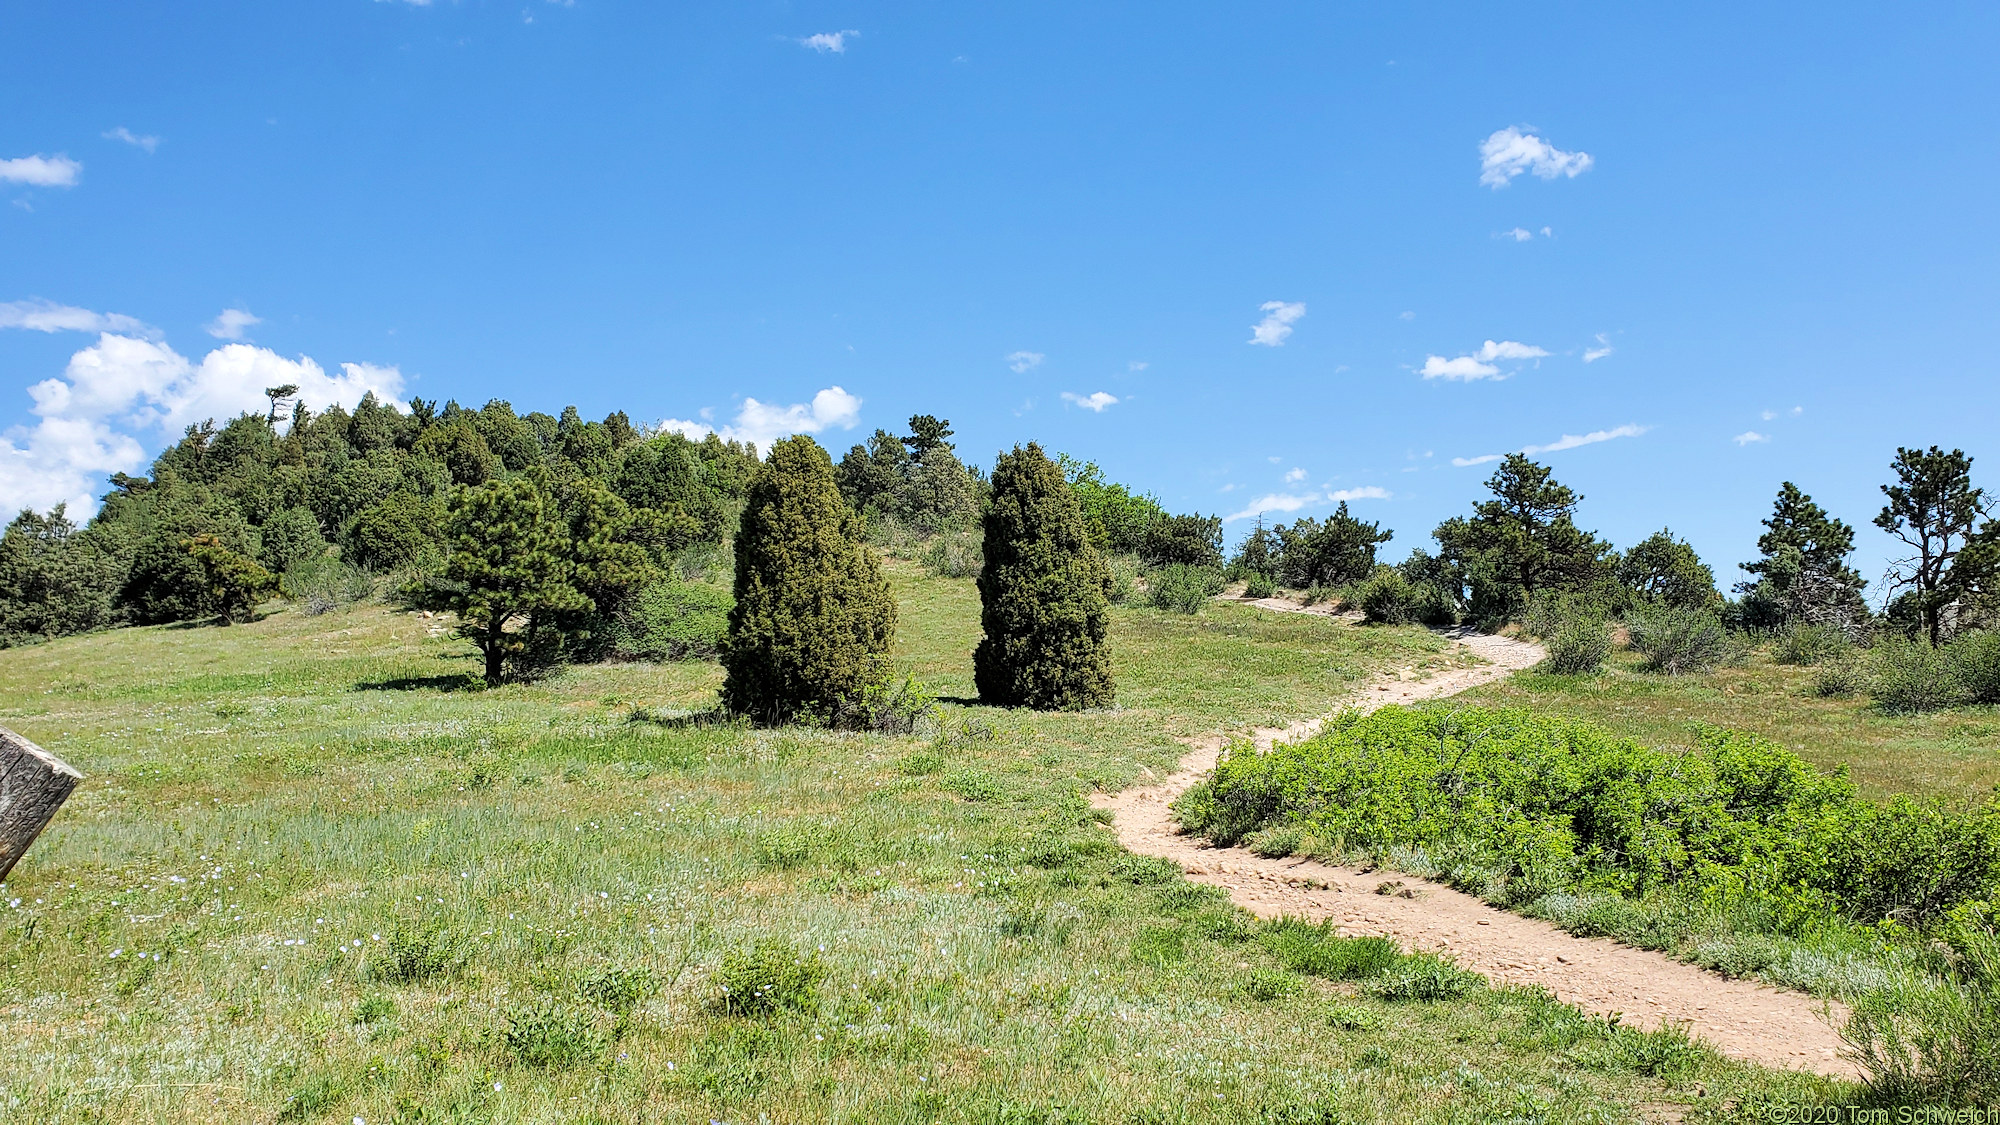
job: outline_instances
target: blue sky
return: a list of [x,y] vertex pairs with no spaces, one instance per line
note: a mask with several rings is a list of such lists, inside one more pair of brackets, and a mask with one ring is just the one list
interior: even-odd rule
[[0,12],[0,427],[0,505],[89,496],[104,471],[142,464],[190,419],[244,409],[268,382],[305,381],[310,396],[348,399],[371,386],[427,397],[690,423],[761,435],[804,426],[836,451],[917,411],[950,417],[969,461],[1028,438],[1089,459],[1183,511],[1324,514],[1336,494],[1395,531],[1394,558],[1480,495],[1490,456],[1531,446],[1585,497],[1581,521],[1622,545],[1671,525],[1733,582],[1780,480],[1792,479],[1861,530],[1863,573],[1878,575],[1890,544],[1868,525],[1897,444],[1964,446],[2000,486],[1995,354],[2000,10],[1988,5],[1770,7],[1553,5],[846,4],[335,0],[314,4],[97,5],[16,0]]

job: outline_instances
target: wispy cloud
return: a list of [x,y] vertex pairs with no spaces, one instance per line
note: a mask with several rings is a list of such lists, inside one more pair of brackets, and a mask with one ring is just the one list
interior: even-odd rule
[[1135,373],[1144,371],[1150,366],[1148,361],[1133,360],[1128,362],[1127,368],[1128,372]]
[[1118,403],[1120,399],[1104,391],[1098,391],[1086,396],[1070,392],[1062,392],[1061,397],[1064,401],[1100,414],[1110,406]]
[[[1550,443],[1522,447],[1518,452],[1528,456],[1561,451],[1621,438],[1638,436],[1646,432],[1650,427],[1633,424],[1626,424],[1612,429],[1595,431],[1582,435],[1565,434]],[[1456,457],[1450,462],[1457,467],[1467,467],[1502,460],[1507,454],[1489,454],[1470,458]]]
[[800,433],[815,434],[831,428],[851,429],[856,425],[863,400],[836,385],[818,391],[809,404],[782,405],[765,403],[750,397],[745,397],[733,423],[717,427],[706,421],[693,421],[669,418],[660,422],[660,430],[679,432],[692,439],[700,439],[712,431],[726,441],[752,442],[761,450],[767,450],[777,440]]
[[1286,473],[1283,478],[1286,483],[1295,483],[1305,480],[1308,474],[1302,467],[1295,467]]
[[1363,499],[1389,499],[1391,495],[1387,490],[1377,486],[1366,486],[1361,488],[1337,490],[1329,492],[1287,493],[1267,494],[1252,501],[1242,510],[1225,517],[1225,522],[1232,522],[1274,512],[1290,513],[1315,505],[1338,503]]
[[1589,169],[1594,161],[1587,153],[1562,151],[1533,133],[1523,131],[1516,126],[1495,131],[1480,145],[1481,165],[1480,183],[1497,189],[1504,187],[1520,174],[1531,173],[1543,179],[1572,178]]
[[849,29],[840,31],[813,34],[796,40],[799,44],[820,53],[844,54],[847,47],[847,38],[852,37],[858,38],[861,34],[858,30]]
[[0,182],[46,187],[71,187],[77,183],[83,167],[81,163],[63,155],[52,157],[34,155],[10,159],[0,159]]
[[1252,344],[1275,347],[1280,346],[1293,332],[1292,325],[1306,314],[1306,305],[1302,302],[1267,301],[1260,306],[1260,310],[1266,314],[1253,328],[1253,336],[1248,342]]
[[141,149],[150,154],[154,152],[160,143],[160,138],[156,136],[135,134],[124,126],[119,126],[102,134],[103,139],[120,141]]
[[234,341],[245,339],[246,329],[262,322],[260,318],[243,309],[229,308],[224,310],[212,321],[204,327],[206,332],[215,338]]
[[1042,364],[1046,357],[1043,353],[1022,350],[1011,353],[1004,358],[1010,369],[1017,373],[1024,373]]
[[1766,443],[1771,440],[1770,436],[1751,430],[1735,435],[1731,440],[1740,447],[1756,443]]
[[1514,341],[1487,341],[1473,354],[1448,359],[1438,355],[1428,355],[1419,373],[1425,379],[1443,379],[1459,381],[1473,381],[1483,379],[1498,379],[1507,377],[1493,361],[1499,360],[1520,361],[1543,358],[1550,354],[1543,348]]
[[1595,336],[1598,346],[1594,348],[1587,348],[1582,355],[1582,362],[1589,364],[1613,354],[1614,348],[1609,344],[1607,335],[1600,333]]
[[0,303],[0,329],[12,328],[50,333],[61,331],[108,332],[145,337],[158,337],[159,331],[132,317],[114,313],[101,313],[78,307],[61,305],[38,298],[24,301]]

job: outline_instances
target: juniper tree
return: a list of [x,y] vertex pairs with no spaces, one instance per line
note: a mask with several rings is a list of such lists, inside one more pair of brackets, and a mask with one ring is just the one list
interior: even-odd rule
[[808,713],[830,715],[883,678],[882,660],[893,640],[896,607],[874,552],[862,540],[859,517],[843,503],[828,453],[810,438],[801,434],[774,444],[764,465],[752,483],[735,542],[734,602],[722,662],[727,673],[721,694],[725,708],[761,723],[780,723]]
[[1113,701],[1114,687],[1107,644],[1109,571],[1100,553],[1091,545],[1080,507],[1059,466],[1032,443],[1001,456],[992,477],[992,496],[984,517],[984,568],[978,580],[984,635],[974,653],[975,684],[982,700],[998,705],[1067,711],[1108,705]]

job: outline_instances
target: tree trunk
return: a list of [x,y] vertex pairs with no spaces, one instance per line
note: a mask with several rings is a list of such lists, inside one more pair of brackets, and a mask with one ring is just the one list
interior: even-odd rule
[[0,727],[0,881],[4,881],[17,861],[25,853],[83,776],[58,758],[4,727]]

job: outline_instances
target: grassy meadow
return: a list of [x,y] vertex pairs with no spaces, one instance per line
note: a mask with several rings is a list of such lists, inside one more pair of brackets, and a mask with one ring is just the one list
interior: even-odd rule
[[[1458,658],[1433,635],[1213,603],[1194,616],[1114,609],[1119,708],[1043,716],[968,705],[978,606],[971,584],[898,565],[899,661],[946,701],[940,729],[909,738],[701,724],[685,717],[712,704],[721,674],[709,663],[576,667],[546,682],[485,690],[448,620],[368,605],[311,618],[282,605],[249,626],[128,629],[0,652],[0,721],[61,754],[89,776],[0,895],[0,1118],[25,1121],[698,1122],[1047,1122],[1616,1121],[1713,1115],[1761,1099],[1835,1101],[1845,1091],[1816,1079],[1756,1070],[1582,1019],[1536,991],[1491,988],[1436,1002],[1391,1002],[1282,968],[1245,913],[1112,845],[1083,795],[1167,771],[1183,750],[1175,738],[1313,715],[1374,673],[1418,673]],[[1674,711],[1757,728],[1755,694],[1723,677],[1709,688],[1621,689],[1525,681],[1534,702],[1628,710],[1671,738]],[[1887,732],[1853,753],[1865,783],[1967,786],[1986,776],[1972,750],[1942,749],[1898,774]]]

